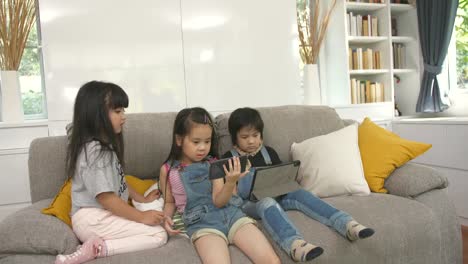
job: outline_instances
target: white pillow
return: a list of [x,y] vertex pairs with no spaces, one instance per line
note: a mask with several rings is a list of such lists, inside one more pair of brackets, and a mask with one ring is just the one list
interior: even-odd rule
[[293,160],[300,160],[301,164],[299,170],[298,181],[303,188],[320,197],[326,197],[344,195],[370,195],[370,190],[365,178],[358,143],[358,124],[353,124],[334,132],[324,135],[308,139],[300,143],[293,143],[291,147],[291,152]]
[[[136,201],[132,199],[132,202],[135,208],[141,211],[155,210],[159,211],[163,211],[164,204],[164,200],[161,196],[160,198],[148,203],[141,203]],[[146,196],[153,190],[157,190],[158,188],[158,183],[154,183],[144,194],[144,196]]]

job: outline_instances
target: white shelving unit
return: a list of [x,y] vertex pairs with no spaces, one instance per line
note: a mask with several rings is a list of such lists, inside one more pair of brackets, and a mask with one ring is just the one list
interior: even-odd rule
[[405,55],[405,69],[393,69],[393,73],[401,78],[399,83],[394,82],[393,86],[395,99],[399,109],[404,116],[412,115],[416,114],[416,105],[420,88],[420,66],[422,61],[421,57],[419,41],[417,15],[416,7],[406,4],[390,4],[390,13],[391,17],[395,17],[397,22],[397,36],[391,36],[392,43],[402,43],[405,47],[406,50]]
[[[416,8],[407,4],[392,4],[387,0],[383,4],[355,2],[348,2],[344,0],[338,0],[335,9],[331,15],[319,63],[321,68],[323,103],[335,107],[342,117],[360,120],[367,116],[374,120],[391,120],[394,116],[394,108],[395,100],[404,115],[414,115],[419,88],[419,61],[420,55],[418,39]],[[359,104],[351,104],[350,78],[356,78],[384,84],[384,102]],[[350,70],[349,63],[349,48],[360,48],[365,49],[369,48],[375,51],[380,51],[380,69]],[[347,12],[356,15],[370,15],[378,18],[378,36],[350,36],[348,32]],[[403,69],[394,69],[392,43],[399,43],[405,46],[405,60]],[[396,17],[398,35],[392,37],[391,22],[392,17]],[[401,79],[397,84],[392,77],[396,74]]]

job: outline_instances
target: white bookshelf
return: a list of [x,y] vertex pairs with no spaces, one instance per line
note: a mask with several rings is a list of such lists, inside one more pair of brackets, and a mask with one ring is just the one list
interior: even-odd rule
[[[420,84],[419,77],[420,73],[419,66],[420,53],[418,39],[416,8],[407,4],[392,4],[387,0],[381,4],[356,2],[348,2],[344,0],[338,0],[334,11],[331,16],[320,59],[321,75],[325,80],[321,82],[327,84],[322,89],[323,103],[339,109],[339,113],[359,120],[366,116],[381,120],[389,120],[394,118],[394,106],[395,100],[405,116],[414,114]],[[382,83],[384,87],[384,95],[383,102],[356,104],[351,104],[351,78]],[[364,16],[369,14],[378,18],[378,36],[351,36],[348,32],[348,20],[346,15],[350,12]],[[351,69],[349,65],[349,48],[360,48],[365,49],[369,48],[375,51],[380,51],[380,69]],[[397,43],[404,46],[405,52],[403,66],[398,69],[394,68],[392,43]],[[391,22],[391,17],[396,17],[398,35],[392,37]],[[396,73],[400,79],[400,83],[395,83],[393,77]]]

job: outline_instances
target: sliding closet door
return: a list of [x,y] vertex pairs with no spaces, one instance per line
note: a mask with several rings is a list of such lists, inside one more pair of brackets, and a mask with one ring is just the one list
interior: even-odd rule
[[206,107],[211,111],[221,111],[230,110],[240,106],[265,106],[291,104],[299,103],[299,58],[297,48],[296,7],[296,1],[292,0],[273,1],[269,0],[258,0],[254,1],[246,0],[181,0],[181,4],[184,56],[188,106],[194,106],[201,105]]
[[52,0],[40,0],[39,2],[45,71],[45,80],[48,103],[49,121],[71,120],[73,102],[78,88],[84,83],[91,80],[100,80],[114,82],[123,87],[130,97],[129,112],[177,111],[186,105],[181,34],[180,1],[148,0],[129,1],[125,0],[84,0],[74,1]]

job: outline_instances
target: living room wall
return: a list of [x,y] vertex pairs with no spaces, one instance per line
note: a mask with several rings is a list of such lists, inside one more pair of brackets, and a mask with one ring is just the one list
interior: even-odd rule
[[52,134],[63,134],[63,125],[72,118],[72,104],[78,88],[85,82],[94,79],[115,82],[126,90],[130,98],[129,112],[147,112],[176,111],[188,106],[203,106],[213,112],[223,112],[242,106],[263,106],[296,104],[300,102],[296,20],[296,1],[224,1],[204,0],[195,2],[187,0],[174,1],[148,0],[133,2],[118,0],[82,1],[39,0],[48,114]]

